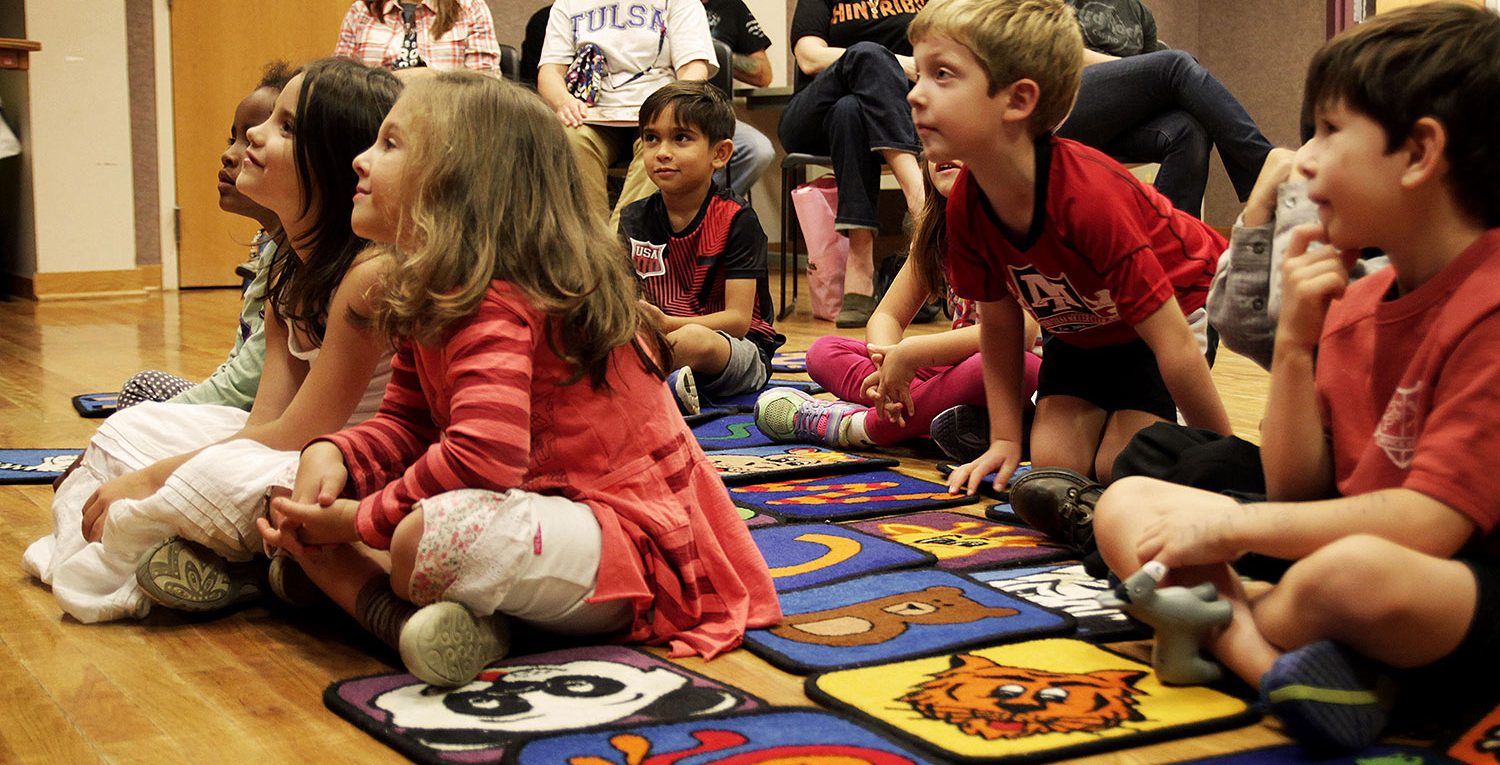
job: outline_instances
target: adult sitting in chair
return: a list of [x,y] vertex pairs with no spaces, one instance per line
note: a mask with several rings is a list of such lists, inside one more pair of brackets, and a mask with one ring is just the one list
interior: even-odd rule
[[[772,68],[766,52],[773,42],[764,33],[758,21],[742,0],[703,0],[712,37],[730,46],[733,79],[757,87],[768,86],[772,79]],[[775,157],[775,149],[769,138],[748,123],[737,119],[733,139],[734,149],[727,168],[716,173],[716,181],[730,188],[739,196],[745,198]]]
[[924,0],[899,3],[834,0],[799,0],[790,28],[796,66],[796,92],[784,110],[778,130],[782,144],[787,151],[831,156],[839,194],[834,227],[848,233],[850,248],[845,275],[843,307],[835,320],[838,327],[864,327],[874,308],[874,235],[878,225],[877,206],[881,157],[892,170],[911,211],[921,210],[924,201],[923,172],[916,156],[921,148],[906,99],[914,69],[906,29]]
[[558,0],[551,9],[538,72],[538,92],[553,109],[567,131],[585,181],[582,193],[592,198],[597,209],[608,209],[607,172],[618,156],[630,150],[632,158],[609,225],[616,226],[620,209],[654,192],[637,141],[639,108],[647,96],[673,79],[706,80],[718,68],[706,16],[700,0],[648,0],[626,7],[612,0]]
[[353,59],[367,65],[398,69],[428,67],[439,70],[469,69],[498,72],[500,55],[489,7],[484,0],[423,0],[416,2],[397,0],[354,0],[343,22],[334,55]]
[[1161,163],[1154,185],[1179,209],[1198,216],[1209,176],[1209,152],[1216,146],[1239,200],[1246,200],[1272,147],[1245,109],[1226,88],[1186,52],[1168,50],[1159,42],[1153,14],[1137,0],[1068,0],[1076,9],[1087,49],[1081,85],[1074,109],[1056,134],[1089,145],[1124,161]]

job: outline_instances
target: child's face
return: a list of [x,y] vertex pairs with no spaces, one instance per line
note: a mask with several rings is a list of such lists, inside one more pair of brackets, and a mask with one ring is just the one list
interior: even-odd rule
[[707,135],[699,128],[674,124],[674,110],[667,108],[660,113],[641,130],[645,166],[651,180],[668,196],[679,194],[697,194],[706,188],[714,172],[726,164],[732,149],[732,141],[722,141],[716,146],[711,144]]
[[1387,135],[1379,123],[1338,103],[1316,109],[1316,134],[1297,152],[1296,169],[1308,178],[1308,197],[1317,207],[1331,244],[1341,249],[1386,246],[1386,229],[1406,219],[1400,201],[1401,176],[1406,167],[1407,152],[1401,149],[1387,153]]
[[937,163],[971,159],[977,154],[992,151],[992,144],[997,134],[994,121],[986,115],[998,114],[1009,92],[1004,88],[991,95],[988,76],[978,60],[968,48],[946,36],[930,35],[913,45],[918,79],[908,96],[914,123],[928,159]]
[[949,196],[964,163],[959,161],[935,162],[928,160],[927,165],[927,171],[937,193],[945,198]]
[[[246,131],[248,143],[236,183],[238,190],[251,200],[275,212],[285,224],[301,217],[303,194],[293,151],[296,122],[295,111],[304,77],[300,74],[291,79],[276,99],[271,115],[268,119]],[[307,215],[315,215],[315,209],[310,209]]]
[[277,96],[277,90],[268,87],[257,89],[245,97],[236,108],[231,126],[227,147],[221,155],[221,168],[218,174],[219,207],[226,212],[262,220],[272,215],[266,208],[250,200],[237,189],[236,183],[248,144],[247,131],[252,127],[260,124],[270,118]]
[[409,99],[399,99],[383,121],[374,144],[354,159],[353,166],[358,178],[351,217],[351,227],[356,234],[372,241],[395,242],[405,211],[404,199],[401,194],[411,140]]

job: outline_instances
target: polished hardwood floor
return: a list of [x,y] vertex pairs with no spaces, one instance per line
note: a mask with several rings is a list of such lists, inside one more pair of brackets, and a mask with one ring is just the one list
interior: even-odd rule
[[[402,757],[323,708],[321,692],[333,679],[393,670],[392,658],[341,620],[309,618],[258,605],[216,618],[191,619],[158,611],[143,622],[85,626],[63,616],[46,588],[28,578],[18,567],[24,546],[50,530],[50,486],[0,487],[0,704],[0,763],[167,762],[399,762]],[[98,422],[77,417],[68,400],[77,393],[115,390],[130,374],[149,367],[200,378],[217,366],[232,336],[239,297],[233,290],[153,294],[144,298],[47,302],[0,302],[0,448],[84,446]],[[1285,741],[1269,721],[1248,728],[1098,756],[1096,761],[1120,763],[1173,762]],[[710,663],[688,659],[683,664],[754,693],[777,705],[810,705],[798,677],[782,673],[741,649]],[[1266,376],[1246,360],[1223,352],[1214,373],[1238,433],[1254,440],[1266,389]],[[780,325],[794,349],[836,329],[810,317],[805,289],[799,311]],[[904,457],[904,469],[931,475],[932,462]],[[1140,655],[1147,644],[1129,646]]]

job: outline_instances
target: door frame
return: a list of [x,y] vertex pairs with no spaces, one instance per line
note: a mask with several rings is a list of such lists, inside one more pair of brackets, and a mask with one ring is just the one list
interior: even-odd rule
[[172,60],[171,39],[171,0],[153,0],[153,29],[155,60],[156,109],[160,235],[161,289],[176,290],[179,285],[178,272],[176,166],[174,145]]

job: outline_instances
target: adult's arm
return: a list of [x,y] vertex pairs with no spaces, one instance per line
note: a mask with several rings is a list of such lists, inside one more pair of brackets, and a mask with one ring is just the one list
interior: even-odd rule
[[756,87],[764,87],[769,85],[772,79],[772,68],[765,50],[759,50],[747,55],[736,53],[731,53],[731,61],[734,79]]
[[485,0],[469,0],[464,10],[465,19],[469,32],[464,48],[463,65],[467,69],[479,71],[499,71],[500,52],[494,29],[492,14]]

